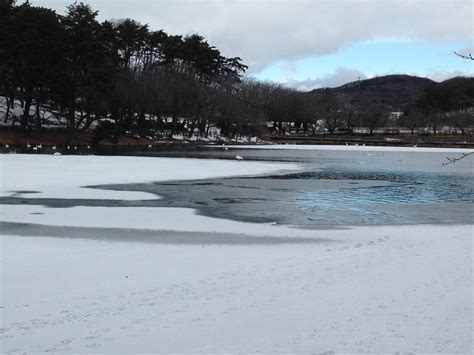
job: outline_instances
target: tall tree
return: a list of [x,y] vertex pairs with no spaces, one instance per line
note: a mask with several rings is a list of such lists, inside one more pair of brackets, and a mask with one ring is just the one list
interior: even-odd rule
[[0,17],[3,16],[5,16],[11,12],[15,6],[16,2],[16,0],[0,0]]
[[143,69],[145,53],[147,48],[147,42],[150,34],[147,25],[143,25],[134,20],[128,19],[124,19],[115,22],[117,34],[119,55],[123,69],[135,71]]
[[91,109],[101,101],[101,95],[111,90],[111,84],[114,78],[111,77],[113,61],[110,57],[114,55],[109,42],[105,41],[105,37],[110,35],[108,27],[104,30],[96,18],[99,13],[81,2],[68,6],[66,16],[62,19],[67,33],[67,47],[65,53],[67,62],[64,68],[64,79],[63,104],[67,109],[68,127],[73,130],[76,126],[76,111],[86,111],[86,115],[91,113]]
[[52,94],[51,89],[55,79],[58,75],[57,70],[61,65],[64,48],[64,32],[57,15],[54,11],[44,8],[31,6],[28,2],[17,7],[7,16],[1,18],[0,23],[0,62],[3,63],[2,68],[3,89],[7,97],[20,99],[22,103],[23,113],[20,124],[25,128],[30,123],[31,111],[36,103],[36,117],[39,125],[39,104]]

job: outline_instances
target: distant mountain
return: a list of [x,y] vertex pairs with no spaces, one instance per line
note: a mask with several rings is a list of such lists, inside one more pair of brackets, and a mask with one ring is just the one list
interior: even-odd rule
[[385,106],[387,110],[394,111],[402,110],[410,103],[422,95],[426,89],[436,86],[436,82],[427,78],[405,75],[389,75],[379,77],[351,82],[335,88],[314,89],[311,93],[323,93],[323,92],[335,94],[346,104],[350,104],[361,105],[374,102]]

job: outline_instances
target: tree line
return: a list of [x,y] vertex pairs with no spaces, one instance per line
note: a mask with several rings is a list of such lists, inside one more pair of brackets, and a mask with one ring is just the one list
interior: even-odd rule
[[75,3],[67,7],[66,14],[62,16],[50,9],[33,6],[27,2],[16,6],[14,1],[2,2],[0,21],[0,95],[6,99],[6,121],[15,101],[20,101],[22,110],[21,128],[41,127],[43,123],[41,112],[46,109],[65,119],[70,130],[88,129],[100,122],[99,126],[116,135],[130,131],[140,134],[147,134],[166,129],[177,132],[182,124],[178,118],[186,117],[189,125],[197,128],[202,132],[222,114],[218,98],[222,95],[234,93],[246,68],[239,57],[227,58],[198,34],[183,36],[170,35],[162,31],[151,31],[149,27],[130,19],[100,22],[96,19],[99,13],[84,3]]
[[[71,135],[80,130],[93,130],[97,139],[116,139],[124,134],[152,137],[177,134],[206,136],[213,127],[219,128],[222,135],[263,135],[269,130],[282,134],[293,132],[310,134],[322,129],[326,132],[353,132],[355,127],[367,127],[371,134],[377,127],[383,127],[388,118],[387,106],[382,102],[360,102],[335,95],[329,90],[321,90],[305,93],[285,88],[280,85],[242,78],[248,68],[239,57],[225,57],[202,36],[195,34],[185,36],[168,34],[162,30],[151,30],[149,26],[130,19],[98,21],[98,12],[82,2],[69,5],[64,16],[46,8],[33,6],[27,2],[19,5],[13,0],[1,0],[0,5],[0,97],[4,98],[6,109],[4,121],[18,119],[23,130],[39,129],[46,124],[44,112],[52,113],[56,119],[64,121]],[[461,96],[457,86],[432,90],[408,107],[400,124],[413,128],[429,124],[435,129],[448,119],[452,121],[456,115],[455,125],[465,132],[466,123],[472,116],[462,117],[451,113],[464,111],[473,106],[472,79],[467,78]],[[15,104],[21,103],[21,117],[11,114]]]

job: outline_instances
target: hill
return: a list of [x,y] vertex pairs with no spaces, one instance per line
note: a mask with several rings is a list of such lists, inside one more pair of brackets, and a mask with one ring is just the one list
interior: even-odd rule
[[381,104],[391,111],[403,110],[408,104],[422,95],[426,89],[433,87],[437,85],[435,81],[425,78],[415,76],[403,75],[389,75],[379,77],[351,82],[335,88],[328,88],[313,90],[313,93],[329,92],[338,96],[346,104],[354,104],[358,105],[366,103],[371,103],[375,102]]

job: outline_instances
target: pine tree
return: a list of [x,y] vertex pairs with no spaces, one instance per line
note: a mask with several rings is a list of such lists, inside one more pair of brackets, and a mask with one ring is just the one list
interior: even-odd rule
[[33,7],[28,2],[17,7],[6,17],[1,20],[0,31],[2,32],[0,36],[0,58],[4,68],[2,72],[4,77],[7,94],[20,99],[23,104],[23,114],[21,122],[23,129],[30,123],[30,111],[36,104],[36,115],[38,126],[40,125],[39,108],[40,103],[51,96],[51,89],[54,79],[57,75],[56,71],[60,64],[62,58],[64,38],[64,32],[57,15],[54,11],[39,7]]
[[67,33],[67,47],[65,51],[66,64],[64,74],[64,88],[62,98],[63,105],[67,108],[68,127],[71,131],[76,128],[76,111],[83,113],[87,116],[91,116],[100,104],[103,95],[110,94],[111,86],[114,61],[113,57],[116,44],[103,40],[110,35],[108,26],[104,29],[96,18],[99,13],[81,2],[68,6],[66,16],[62,19]]
[[13,9],[15,7],[16,1],[17,0],[0,0],[0,17],[8,15]]

